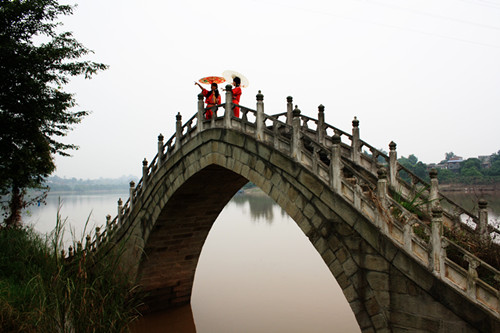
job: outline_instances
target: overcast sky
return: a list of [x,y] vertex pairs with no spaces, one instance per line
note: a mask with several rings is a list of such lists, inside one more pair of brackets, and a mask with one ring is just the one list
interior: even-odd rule
[[74,79],[65,89],[75,94],[79,109],[93,111],[63,141],[81,146],[71,157],[56,157],[56,175],[62,177],[91,178],[141,175],[142,159],[151,161],[157,150],[157,137],[161,132],[167,140],[175,132],[175,115],[180,112],[186,122],[196,111],[198,88],[193,82],[204,76],[219,75],[229,69],[244,73],[251,85],[242,92],[241,104],[255,109],[257,91],[264,93],[265,113],[272,114],[286,111],[286,97],[291,95],[303,114],[317,118],[317,105],[324,104],[326,122],[347,132],[351,132],[351,121],[355,115],[360,121],[361,139],[376,147],[387,151],[390,140],[396,141],[399,157],[414,154],[425,163],[439,162],[450,151],[465,158],[492,154],[500,149],[500,0],[346,0],[342,1],[254,0],[171,1],[159,0],[81,0],[72,16],[62,18],[65,30],[73,32],[76,39],[95,52],[90,59],[108,64],[110,68],[90,80]]

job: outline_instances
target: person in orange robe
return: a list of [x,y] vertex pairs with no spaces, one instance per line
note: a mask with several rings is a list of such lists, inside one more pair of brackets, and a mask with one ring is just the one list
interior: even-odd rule
[[[232,103],[235,104],[239,105],[242,92],[240,85],[241,84],[241,80],[238,76],[233,78],[233,82],[232,84],[236,87],[232,89]],[[240,109],[239,107],[235,106],[233,106],[233,112],[235,117],[239,117]]]
[[199,86],[202,90],[202,93],[205,98],[206,108],[205,117],[208,121],[212,118],[213,114],[217,109],[216,105],[222,104],[221,103],[221,97],[218,90],[218,86],[216,83],[212,83],[211,86],[211,90],[209,91],[205,89],[197,82],[194,83]]

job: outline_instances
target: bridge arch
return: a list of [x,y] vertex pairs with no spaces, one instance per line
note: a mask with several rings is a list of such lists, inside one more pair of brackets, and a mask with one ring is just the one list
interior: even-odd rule
[[[456,242],[454,229],[467,236],[467,240],[482,246],[487,244],[500,251],[498,244],[493,244],[490,233],[500,234],[500,229],[488,224],[486,203],[480,203],[479,217],[464,209],[439,192],[436,172],[430,172],[431,184],[427,183],[397,162],[396,143],[390,142],[388,155],[360,140],[358,119],[353,118],[352,136],[324,122],[324,106],[318,106],[318,119],[302,116],[297,108],[293,109],[291,97],[287,98],[287,113],[264,115],[263,96],[259,91],[256,111],[241,106],[242,118],[233,118],[231,89],[226,89],[225,116],[215,116],[209,121],[204,119],[203,95],[198,95],[198,112],[183,125],[178,113],[175,134],[164,144],[162,135],[158,137],[158,153],[151,163],[143,160],[143,176],[137,187],[132,182],[128,202],[118,201],[118,215],[112,220],[108,217],[104,231],[96,228],[95,238],[88,236],[85,248],[78,246],[76,251],[107,251],[125,243],[121,262],[150,294],[146,301],[150,310],[189,303],[197,261],[207,235],[217,216],[235,192],[250,179],[279,204],[298,225],[319,253],[339,284],[363,332],[451,332],[500,332],[500,271]],[[403,207],[399,200],[414,200],[417,191],[424,200],[420,216]],[[459,216],[466,216],[473,224],[464,223]],[[400,171],[410,177],[410,182],[404,180]],[[69,248],[69,261],[75,253]]]
[[151,296],[145,301],[151,310],[189,303],[197,263],[205,240],[218,215],[237,190],[248,181],[252,181],[285,210],[307,236],[335,277],[352,309],[362,331],[389,331],[406,328],[433,331],[443,331],[443,327],[469,331],[477,331],[471,323],[474,319],[464,321],[462,315],[475,318],[479,323],[485,316],[473,308],[456,306],[451,310],[441,303],[451,301],[462,304],[460,295],[447,292],[440,281],[430,274],[396,246],[371,222],[342,197],[323,183],[312,173],[285,154],[261,143],[252,136],[227,128],[211,128],[197,134],[184,144],[167,159],[147,182],[144,192],[132,207],[129,217],[132,222],[127,231],[137,243],[129,259],[136,264],[136,272],[141,285]]

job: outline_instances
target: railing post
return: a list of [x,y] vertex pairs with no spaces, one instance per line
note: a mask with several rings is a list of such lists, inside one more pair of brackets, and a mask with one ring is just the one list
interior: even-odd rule
[[447,250],[448,245],[449,247],[449,242],[446,238],[442,238],[441,244],[440,259],[440,278],[444,280],[446,276],[446,268]]
[[478,200],[479,212],[479,223],[476,227],[477,233],[479,234],[479,238],[482,245],[488,245],[490,241],[490,238],[488,230],[488,220],[487,201],[483,199]]
[[429,172],[430,181],[429,200],[428,208],[431,212],[432,214],[432,207],[434,207],[439,204],[439,200],[438,189],[439,185],[438,184],[438,177],[437,179],[438,174],[437,170],[433,167]]
[[264,124],[264,105],[263,101],[264,97],[260,90],[259,90],[257,95],[256,96],[257,101],[256,110],[256,136],[257,140],[259,140],[263,141],[264,139],[264,134],[263,130]]
[[[404,248],[408,253],[412,253],[412,226],[409,222],[408,219],[405,224],[404,222],[403,229],[403,238]],[[389,234],[389,226],[385,223],[383,229],[385,233]]]
[[325,144],[324,140],[325,136],[325,125],[324,127],[325,122],[324,107],[323,105],[319,105],[318,108],[318,114],[317,133],[317,138],[319,143],[323,145]]
[[341,162],[341,140],[340,135],[334,134],[332,138],[331,158],[330,163],[330,185],[337,193],[341,193],[341,169],[342,171]]
[[[199,94],[198,95],[198,103],[197,122],[197,133],[201,133],[199,132],[203,131],[203,122],[205,118],[204,115],[205,110],[204,107],[204,100],[203,102],[204,97],[202,93],[201,93]],[[215,117],[215,115],[212,116]]]
[[287,117],[286,124],[290,126],[292,126],[293,112],[293,98],[290,96],[288,96],[287,99]]
[[375,219],[378,227],[384,231],[386,230],[386,223],[384,217],[384,212],[387,208],[387,197],[388,193],[387,184],[387,173],[384,167],[380,166],[377,171],[378,178],[377,187],[377,196],[379,203],[381,207],[380,218]]
[[437,170],[434,168],[432,168],[429,172],[429,176],[431,181],[430,192],[429,200],[432,202],[434,202],[438,200],[438,177],[437,179],[438,174]]
[[225,112],[224,119],[224,126],[228,129],[231,125],[231,119],[233,111],[232,110],[233,107],[232,102],[232,86],[227,84],[225,88],[226,92]]
[[473,299],[476,299],[476,281],[478,277],[477,268],[478,266],[479,268],[480,263],[477,259],[472,257],[468,255],[464,255],[464,258],[469,264],[467,276],[467,295]]
[[119,198],[118,203],[117,211],[118,215],[118,225],[121,225],[122,223],[123,204],[123,202],[121,198]]
[[142,163],[143,167],[142,168],[142,186],[143,190],[144,190],[147,184],[148,180],[148,162],[146,158],[145,157]]
[[360,138],[359,125],[359,121],[355,115],[353,122],[352,120],[352,127],[353,125],[352,132],[352,144],[351,142],[352,148],[352,153],[351,157],[354,163],[359,164],[360,160],[360,155],[359,157],[360,151]]
[[131,211],[133,208],[134,203],[134,199],[135,183],[136,182],[132,181],[128,184],[130,185],[129,190],[129,207]]
[[378,199],[383,208],[386,209],[387,207],[387,197],[388,193],[387,184],[387,173],[385,168],[381,166],[380,166],[378,170],[377,171],[378,178],[377,187],[377,193]]
[[157,165],[160,166],[162,162],[164,154],[163,155],[164,149],[163,150],[164,144],[164,138],[162,134],[160,133],[158,137],[158,152]]
[[443,234],[443,221],[442,217],[443,215],[443,211],[439,204],[432,208],[431,234],[431,257],[430,263],[433,272],[436,276],[440,276],[440,271],[442,266],[440,261],[442,257],[442,246],[441,242]]
[[299,110],[297,106],[295,106],[295,108],[292,113],[293,117],[292,124],[293,129],[292,138],[292,157],[299,162],[301,162],[301,146],[300,139],[301,141],[300,115],[301,111]]
[[95,230],[95,240],[96,248],[100,245],[101,241],[100,234],[100,227],[96,227]]
[[107,214],[109,215],[106,215],[106,229],[108,237],[109,237],[110,233],[111,235],[112,230],[111,219],[111,215]]
[[91,242],[91,236],[88,234],[87,233],[85,245],[85,250],[88,251],[90,250]]
[[397,187],[397,159],[396,144],[392,140],[389,144],[389,150],[390,148],[389,157],[389,180],[391,185],[395,188]]
[[176,116],[176,137],[175,148],[176,150],[180,148],[181,144],[182,136],[182,117],[179,111],[178,114]]

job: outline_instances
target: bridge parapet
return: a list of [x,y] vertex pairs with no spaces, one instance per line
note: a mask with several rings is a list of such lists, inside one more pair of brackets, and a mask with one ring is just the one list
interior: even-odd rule
[[[256,110],[239,105],[242,118],[233,117],[230,90],[226,95],[226,103],[217,106],[225,111],[223,115],[214,112],[212,119],[205,121],[203,99],[198,98],[198,112],[183,124],[181,114],[176,115],[176,131],[165,143],[163,135],[158,136],[158,152],[150,163],[144,158],[142,179],[136,184],[130,184],[130,198],[124,203],[119,199],[117,216],[112,220],[108,217],[105,228],[98,229],[93,238],[88,240],[84,250],[93,251],[112,238],[114,243],[123,237],[131,223],[129,216],[136,202],[140,201],[147,191],[149,182],[174,153],[181,150],[200,134],[207,130],[221,128],[242,133],[288,156],[307,169],[325,185],[333,189],[402,249],[434,275],[465,295],[470,299],[499,318],[500,273],[497,269],[478,258],[448,237],[443,229],[458,228],[477,238],[480,226],[484,229],[484,213],[482,219],[467,211],[437,191],[437,179],[433,178],[429,185],[397,162],[396,144],[391,141],[389,156],[361,140],[359,133],[359,120],[355,117],[353,121],[352,135],[324,122],[324,106],[318,106],[318,120],[302,115],[298,107],[293,108],[293,98],[287,97],[287,112],[273,115],[264,114],[263,96],[259,91]],[[403,203],[413,202],[416,198],[421,209],[421,217]],[[475,228],[457,218],[457,213],[464,214],[475,224]],[[410,176],[410,185],[399,176],[402,170]],[[497,229],[487,225],[486,231],[500,233]],[[362,152],[365,147],[369,152]]]

